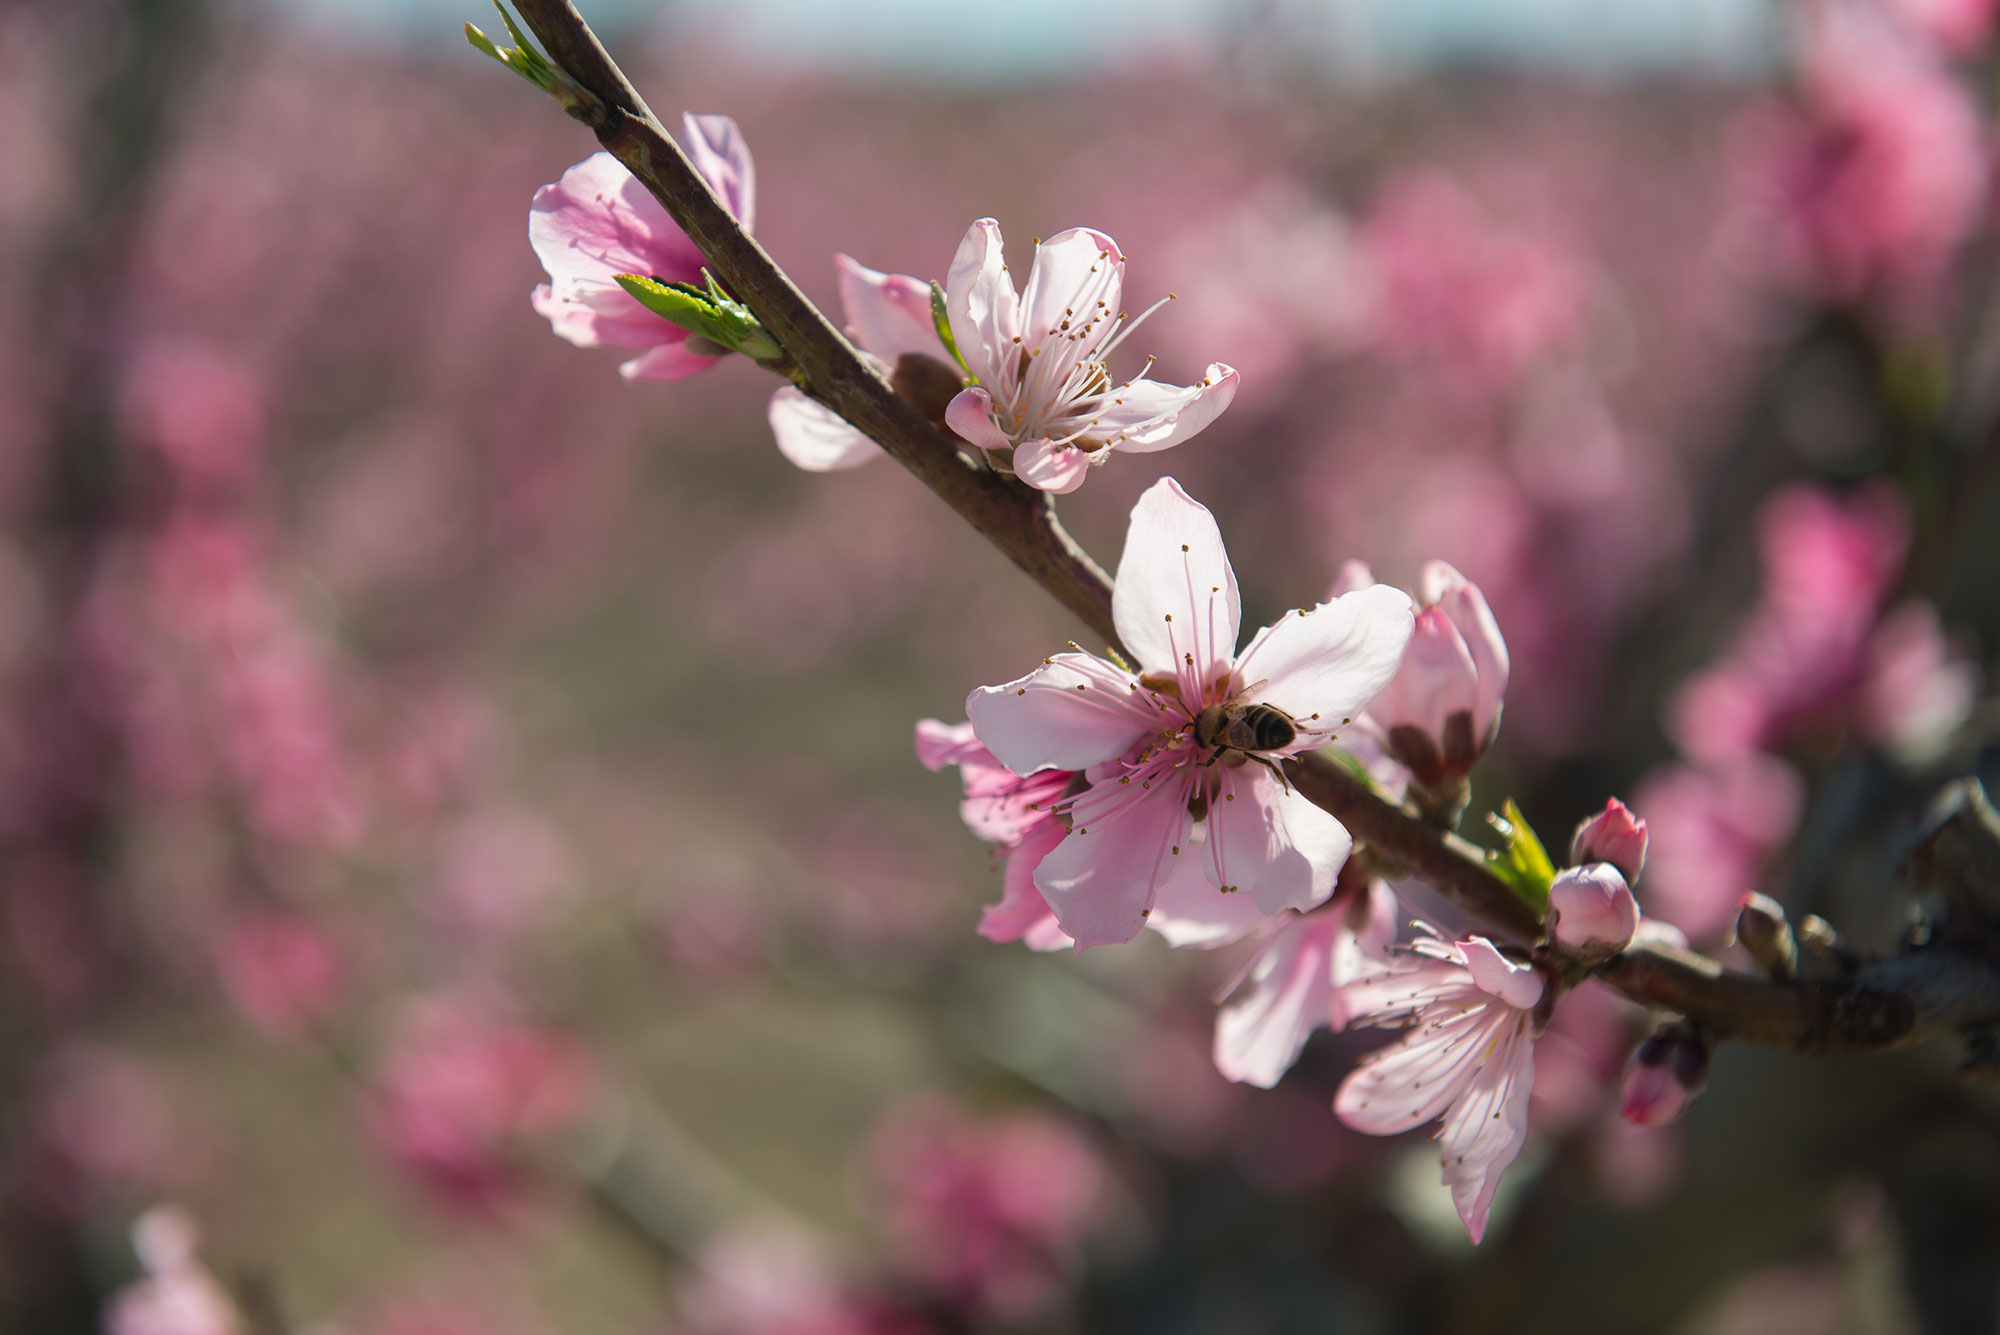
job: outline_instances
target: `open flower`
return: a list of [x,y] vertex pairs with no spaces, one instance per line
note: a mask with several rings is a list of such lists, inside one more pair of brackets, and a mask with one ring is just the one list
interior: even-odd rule
[[1408,639],[1413,615],[1405,593],[1380,585],[1310,609],[1291,611],[1234,654],[1241,614],[1236,581],[1212,516],[1169,478],[1147,490],[1135,507],[1114,587],[1113,614],[1120,638],[1139,663],[1136,673],[1080,650],[1051,657],[1023,679],[973,691],[967,707],[976,735],[1002,763],[1020,775],[1048,769],[1083,770],[1088,786],[1059,804],[1069,832],[1041,862],[1034,879],[1065,930],[1081,946],[1132,939],[1182,857],[1200,854],[1209,886],[1227,893],[1246,888],[1265,915],[1311,906],[1329,895],[1352,842],[1341,823],[1291,790],[1277,769],[1283,760],[1328,743],[1391,678]]
[[[533,309],[548,319],[557,335],[578,346],[644,349],[619,367],[625,379],[679,380],[711,365],[725,353],[722,348],[690,349],[688,331],[645,308],[616,282],[618,274],[635,274],[668,283],[700,284],[706,261],[696,246],[645,187],[610,153],[600,152],[568,169],[555,184],[541,187],[532,199],[529,239],[550,280],[531,293]],[[747,232],[754,222],[754,169],[746,143],[729,116],[686,114],[683,119],[682,148]]]
[[1120,307],[1125,261],[1113,239],[1087,227],[1067,230],[1038,245],[1024,294],[1017,294],[1004,261],[999,226],[990,218],[976,221],[964,236],[948,272],[945,291],[950,328],[964,363],[978,382],[950,401],[945,423],[961,437],[987,450],[1013,449],[1012,470],[1025,481],[1045,491],[1067,493],[1079,486],[1090,466],[1103,463],[1112,451],[1149,452],[1168,448],[1196,434],[1227,407],[1237,388],[1238,372],[1223,363],[1210,364],[1198,385],[1182,387],[1139,377],[1120,383],[1109,370],[1107,357],[1150,311],[1129,322]]
[[[841,297],[847,318],[846,335],[865,356],[880,362],[885,373],[893,376],[905,357],[921,357],[934,364],[936,371],[955,376],[952,360],[937,332],[932,312],[929,283],[908,275],[877,272],[842,254],[835,256]],[[825,405],[789,385],[777,389],[769,403],[768,420],[781,452],[797,467],[816,472],[843,470],[861,465],[883,456],[879,446]]]
[[1475,1244],[1483,1235],[1497,1182],[1525,1143],[1533,1075],[1533,1016],[1546,988],[1533,966],[1507,959],[1486,939],[1477,936],[1455,943],[1423,938],[1412,945],[1413,958],[1351,986],[1346,998],[1355,1012],[1351,1024],[1373,1026],[1408,1025],[1404,1041],[1371,1054],[1343,1081],[1335,1100],[1335,1113],[1347,1126],[1370,1135],[1399,1134],[1443,1115],[1437,1137],[1442,1147],[1443,1179]]

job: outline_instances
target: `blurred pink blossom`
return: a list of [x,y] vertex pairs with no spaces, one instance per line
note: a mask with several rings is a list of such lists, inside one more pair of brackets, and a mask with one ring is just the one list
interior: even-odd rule
[[262,384],[244,364],[200,343],[164,340],[142,345],[125,376],[119,408],[123,428],[138,445],[159,455],[178,484],[192,495],[235,496],[261,475],[266,426]]
[[[610,153],[600,152],[568,169],[556,184],[541,187],[534,196],[529,221],[529,239],[551,281],[536,288],[531,298],[535,311],[549,320],[554,333],[581,348],[618,347],[644,350],[619,368],[625,379],[678,380],[713,365],[722,353],[690,351],[688,331],[643,307],[614,281],[618,275],[635,274],[670,283],[701,285],[706,259],[653,196]],[[684,114],[681,147],[747,232],[754,226],[755,170],[746,144],[731,117]]]
[[1156,306],[1129,321],[1122,307],[1125,258],[1109,235],[1077,227],[1038,243],[1025,291],[1018,294],[1006,267],[998,224],[989,218],[976,221],[962,239],[944,284],[949,321],[959,353],[977,382],[950,401],[945,423],[968,442],[987,450],[1012,450],[1012,470],[1025,481],[1047,492],[1068,493],[1115,451],[1146,453],[1166,449],[1196,435],[1228,406],[1237,389],[1238,373],[1226,364],[1211,363],[1198,384],[1183,388],[1139,377],[1120,383],[1105,360]]
[[436,870],[425,900],[425,908],[449,933],[472,941],[507,940],[524,930],[562,898],[570,879],[569,857],[557,831],[547,819],[528,809],[495,806],[470,812],[440,831]]
[[569,1037],[508,1017],[503,1004],[471,996],[419,1000],[406,1006],[376,1067],[364,1105],[367,1124],[392,1162],[444,1205],[474,1213],[493,1214],[518,1201],[533,1179],[527,1151],[569,1130],[582,1117],[594,1082],[589,1055]]
[[18,1144],[25,1161],[19,1175],[29,1195],[46,1208],[63,1214],[78,1213],[136,1194],[186,1189],[209,1171],[213,1147],[208,1130],[178,1089],[150,1062],[114,1049],[83,1043],[63,1045],[32,1074],[25,1102],[27,1127]]
[[217,931],[214,947],[217,968],[225,990],[241,1014],[254,1026],[280,1038],[298,1038],[341,1001],[349,981],[347,961],[326,926],[298,913],[281,910],[261,910],[238,914]]
[[1639,783],[1634,804],[1647,812],[1650,840],[1646,895],[1650,912],[1697,940],[1713,939],[1726,929],[1743,894],[1764,886],[1769,861],[1790,836],[1803,802],[1802,785],[1792,768],[1765,756],[1751,756],[1713,766],[1671,765],[1654,770]]
[[1534,1071],[1534,1014],[1547,989],[1534,966],[1508,959],[1482,937],[1456,943],[1421,937],[1411,948],[1414,957],[1348,986],[1353,1025],[1408,1027],[1401,1041],[1370,1054],[1340,1085],[1335,1112],[1352,1129],[1375,1135],[1398,1135],[1443,1115],[1439,1131],[1444,1181],[1474,1244],[1482,1239],[1497,1183],[1525,1144]]
[[1895,317],[1932,314],[1951,261],[1978,221],[1989,181],[1989,153],[1977,103],[1947,67],[1875,9],[1838,3],[1810,6],[1801,37],[1801,79],[1796,106],[1764,110],[1748,131],[1754,160],[1765,175],[1785,261],[1797,279],[1830,301],[1881,301]]
[[691,1275],[677,1290],[673,1335],[922,1335],[926,1327],[913,1317],[850,1290],[821,1249],[800,1228],[781,1221],[761,1220],[729,1226],[705,1246]]
[[1017,1321],[1053,1306],[1078,1260],[1077,1251],[1106,1206],[1107,1171],[1096,1151],[1079,1135],[1047,1116],[1027,1112],[980,1118],[944,1101],[925,1099],[898,1108],[875,1131],[868,1154],[870,1178],[881,1197],[883,1235],[897,1264],[929,1287]]

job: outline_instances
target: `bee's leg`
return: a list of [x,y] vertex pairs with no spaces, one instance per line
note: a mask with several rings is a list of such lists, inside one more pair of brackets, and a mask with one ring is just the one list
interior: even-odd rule
[[1292,791],[1281,766],[1269,756],[1250,753],[1245,753],[1249,759],[1266,767],[1278,778],[1286,794],[1291,795]]

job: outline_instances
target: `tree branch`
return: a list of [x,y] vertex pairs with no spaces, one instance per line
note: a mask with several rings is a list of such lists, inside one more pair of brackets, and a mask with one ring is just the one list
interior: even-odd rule
[[[897,395],[735,220],[646,106],[569,0],[516,0],[516,8],[554,62],[585,91],[557,90],[558,101],[647,187],[704,254],[717,277],[751,310],[803,373],[806,389],[902,464],[1098,635],[1115,645],[1110,579],[1057,522],[1052,498],[994,472]],[[1902,1048],[1943,1034],[2000,1024],[2000,977],[1984,957],[1950,950],[1914,951],[1871,963],[1837,980],[1782,984],[1730,971],[1693,952],[1648,945],[1633,948],[1600,968],[1597,975],[1635,1001],[1684,1014],[1712,1035],[1829,1056]],[[1543,933],[1535,913],[1488,868],[1478,848],[1384,799],[1323,754],[1287,761],[1286,774],[1302,795],[1341,820],[1359,840],[1446,894],[1511,940],[1532,945]]]

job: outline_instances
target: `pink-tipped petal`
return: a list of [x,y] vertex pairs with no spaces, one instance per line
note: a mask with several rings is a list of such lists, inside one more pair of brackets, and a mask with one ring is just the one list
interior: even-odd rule
[[1497,623],[1478,586],[1443,561],[1432,561],[1420,572],[1420,601],[1438,606],[1450,620],[1464,640],[1478,675],[1474,711],[1475,743],[1483,746],[1498,726],[1510,670],[1509,652]]
[[834,256],[849,337],[864,350],[892,364],[904,353],[922,353],[950,365],[951,358],[938,336],[932,314],[929,284],[912,276],[875,271],[842,254]]
[[991,396],[982,388],[970,387],[955,395],[947,406],[945,420],[948,427],[966,441],[985,449],[1005,449],[1013,443],[993,420]]
[[1628,884],[1635,884],[1643,870],[1648,842],[1647,824],[1616,798],[1610,798],[1604,811],[1581,824],[1573,837],[1570,860],[1573,866],[1603,861],[1619,869]]
[[1337,876],[1352,848],[1352,836],[1336,818],[1283,785],[1262,768],[1245,768],[1227,773],[1221,780],[1221,791],[1210,803],[1207,825],[1211,869],[1219,887],[1252,894],[1259,909],[1273,916],[1287,909],[1308,909],[1332,893]]
[[1118,814],[1076,829],[1040,862],[1034,879],[1064,931],[1076,941],[1078,948],[1129,941],[1142,929],[1157,886],[1178,872],[1178,859],[1198,853],[1188,847],[1188,819],[1184,806],[1162,801],[1134,802]]
[[1084,451],[1069,445],[1056,445],[1046,439],[1027,442],[1016,449],[1013,464],[1016,475],[1023,481],[1039,490],[1055,494],[1067,494],[1077,489],[1088,474],[1091,466],[1091,457]]
[[1080,770],[1121,755],[1156,724],[1158,712],[1133,703],[1131,678],[1110,664],[1084,653],[1066,653],[1049,660],[1029,675],[1001,686],[978,688],[968,697],[967,712],[978,737],[1004,765],[1023,776],[1045,768]]
[[922,719],[915,726],[915,752],[920,762],[935,773],[947,765],[957,764],[971,756],[988,754],[985,747],[978,740],[969,721],[957,724],[948,724],[936,719]]
[[1015,337],[1020,331],[1020,303],[1006,270],[1000,230],[996,221],[987,217],[974,222],[963,237],[948,270],[945,284],[948,321],[958,347],[975,376],[999,385],[1007,359],[1018,356]]
[[[621,376],[628,381],[639,380],[678,381],[713,366],[721,358],[689,352],[682,341],[664,342],[621,364],[618,369]],[[682,331],[673,330],[677,337]]]
[[1044,857],[1062,842],[1066,832],[1058,821],[1049,820],[1030,830],[1007,856],[1003,876],[1001,900],[983,910],[977,934],[998,944],[1022,940],[1032,949],[1044,951],[1062,948],[1072,944],[1034,882],[1034,875]]
[[754,166],[745,140],[734,120],[726,115],[684,113],[682,146],[697,169],[745,231],[754,231],[755,211],[755,181]]
[[792,386],[783,386],[773,393],[766,416],[778,447],[783,456],[800,469],[811,472],[841,471],[863,465],[882,457],[881,448],[828,407]]
[[1396,676],[1412,634],[1414,611],[1408,595],[1388,585],[1372,585],[1309,610],[1292,610],[1255,637],[1238,660],[1238,675],[1249,681],[1266,681],[1258,696],[1303,720],[1317,713],[1319,726],[1338,727],[1361,712]]
[[1091,436],[1122,452],[1141,453],[1163,450],[1191,438],[1215,420],[1232,402],[1241,378],[1234,368],[1217,362],[1208,366],[1202,382],[1184,388],[1142,379],[1120,388],[1111,403],[1094,415],[1098,423]]
[[1240,594],[1214,517],[1168,477],[1144,492],[1132,511],[1125,547],[1114,584],[1113,613],[1120,639],[1143,670],[1178,674],[1184,685],[1184,699],[1197,698],[1201,691],[1185,689],[1189,685],[1204,686],[1229,669],[1240,624]]
[[672,281],[697,281],[702,263],[700,253],[644,187],[611,154],[600,152],[569,168],[557,182],[538,189],[530,206],[529,239],[551,282],[533,295],[535,309],[549,319],[558,335],[580,346],[641,346],[685,335],[677,326],[648,311],[615,283],[618,274],[638,273]]

